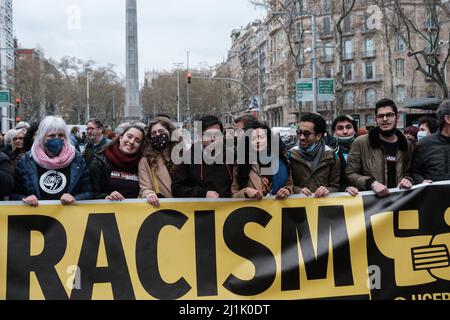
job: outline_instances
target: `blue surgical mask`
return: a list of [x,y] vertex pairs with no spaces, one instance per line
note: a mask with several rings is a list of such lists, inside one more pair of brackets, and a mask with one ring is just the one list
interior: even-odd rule
[[57,138],[48,140],[47,141],[45,144],[46,149],[53,155],[55,156],[59,156],[64,147],[65,141]]
[[427,132],[425,131],[420,131],[417,133],[417,137],[418,141],[426,137],[427,136]]
[[313,153],[311,152],[317,151],[315,150],[319,147],[319,143],[317,140],[315,143],[306,148],[306,149],[300,146],[306,153]]

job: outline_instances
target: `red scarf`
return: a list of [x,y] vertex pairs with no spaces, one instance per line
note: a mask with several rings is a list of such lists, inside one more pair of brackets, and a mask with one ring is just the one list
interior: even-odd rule
[[127,170],[130,172],[137,172],[138,167],[140,159],[139,154],[137,153],[131,156],[125,154],[120,151],[119,147],[119,143],[116,143],[106,150],[105,153],[106,158],[116,166],[121,169]]

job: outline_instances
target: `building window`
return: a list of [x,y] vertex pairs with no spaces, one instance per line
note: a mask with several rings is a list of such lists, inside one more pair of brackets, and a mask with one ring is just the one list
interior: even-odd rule
[[374,114],[367,114],[365,115],[366,125],[376,124],[375,123],[375,121]]
[[405,86],[397,86],[396,89],[395,94],[395,98],[396,102],[401,103],[403,103],[406,97],[406,90]]
[[349,107],[353,107],[354,105],[354,94],[352,90],[348,90],[344,92],[344,105]]
[[328,64],[329,65],[325,65],[323,69],[324,69],[324,76],[327,78],[332,78],[333,76],[333,68],[332,66]]
[[364,56],[367,57],[371,57],[375,56],[375,47],[373,38],[368,38],[364,39]]
[[323,54],[326,62],[327,61],[331,61],[333,56],[333,44],[331,42],[327,42],[326,44],[325,42],[323,49]]
[[351,33],[352,31],[352,23],[351,14],[349,14],[349,15],[345,17],[343,23],[344,21],[343,32],[346,33]]
[[333,0],[322,0],[322,11],[325,13],[331,13],[331,1]]
[[351,59],[353,55],[352,44],[352,40],[345,40],[344,43],[344,59]]
[[374,62],[366,62],[363,67],[365,78],[365,79],[369,80],[373,80],[374,78]]
[[403,78],[404,76],[404,59],[397,59],[396,62],[396,77]]
[[365,103],[367,107],[372,107],[375,105],[376,101],[376,90],[371,88],[365,91]]
[[331,35],[331,18],[329,17],[324,17],[322,21],[322,35]]
[[346,81],[350,81],[354,80],[354,65],[352,64],[344,64],[344,80]]
[[396,51],[400,52],[405,50],[406,48],[406,42],[402,35],[401,34],[397,34],[396,37]]

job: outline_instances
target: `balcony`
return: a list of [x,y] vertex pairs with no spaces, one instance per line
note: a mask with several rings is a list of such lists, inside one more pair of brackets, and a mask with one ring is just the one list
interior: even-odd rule
[[367,79],[366,77],[360,75],[352,77],[354,78],[350,80],[344,80],[344,84],[348,84],[365,83],[382,82],[384,79],[384,75],[382,74],[375,74],[371,79]]
[[353,51],[351,52],[344,52],[342,58],[342,60],[350,60],[354,58],[354,53]]
[[320,28],[319,35],[319,37],[323,39],[326,38],[332,38],[333,36],[333,30],[330,29],[332,28],[327,29],[323,28]]
[[319,60],[321,63],[332,62],[334,61],[334,56],[333,54],[329,54],[327,55],[321,55],[319,58]]
[[376,49],[373,49],[369,50],[363,50],[361,53],[361,57],[364,58],[375,58],[376,56]]

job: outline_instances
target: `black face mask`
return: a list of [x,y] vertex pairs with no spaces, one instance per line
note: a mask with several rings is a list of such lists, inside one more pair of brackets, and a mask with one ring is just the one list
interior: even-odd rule
[[158,151],[161,151],[165,149],[169,146],[171,141],[170,140],[169,134],[165,133],[163,133],[151,138],[151,142],[154,149]]
[[392,137],[395,133],[397,129],[395,126],[394,128],[388,131],[383,131],[380,129],[379,128],[379,133],[383,136],[387,138],[390,137]]

